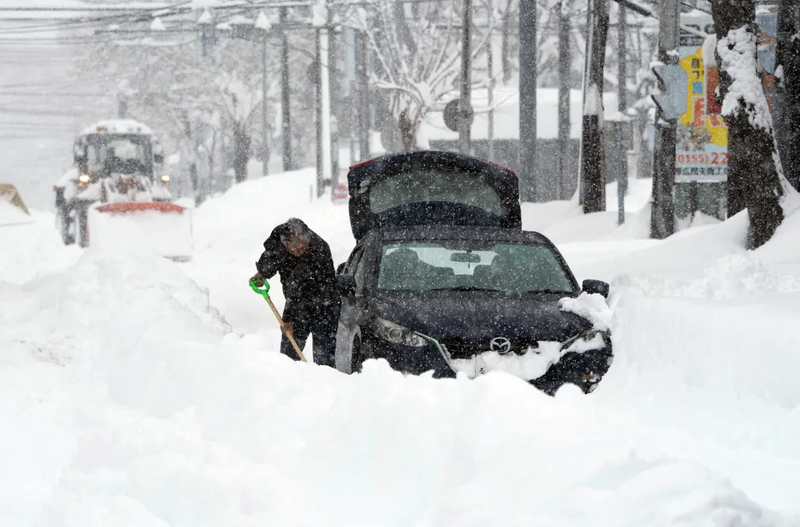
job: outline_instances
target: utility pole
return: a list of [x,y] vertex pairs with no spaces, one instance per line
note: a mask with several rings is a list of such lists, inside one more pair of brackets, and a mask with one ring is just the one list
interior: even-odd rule
[[537,183],[536,179],[537,163],[537,39],[536,31],[537,15],[537,0],[519,0],[519,102],[520,194],[521,202],[534,202],[537,198]]
[[358,30],[355,37],[356,41],[356,84],[359,104],[357,109],[358,121],[358,131],[359,155],[361,160],[365,160],[370,154],[370,130],[371,126],[368,67],[368,56],[369,50],[366,36],[363,31]]
[[[651,238],[664,239],[674,233],[674,208],[673,191],[675,179],[675,161],[677,140],[676,135],[677,119],[666,119],[661,110],[657,108],[655,123],[655,142],[651,223]],[[659,25],[658,60],[666,65],[678,65],[679,25],[680,8],[676,0],[661,0],[659,8]]]
[[315,4],[313,11],[313,22],[316,27],[317,113],[317,197],[321,197],[324,192],[326,181],[330,182],[332,177],[331,140],[331,127],[330,117],[331,113],[330,98],[328,49],[329,45],[328,20],[328,10],[325,0]]
[[339,69],[338,54],[338,39],[340,34],[335,26],[332,22],[329,10],[329,27],[328,36],[329,40],[328,55],[329,93],[328,98],[330,106],[330,113],[329,117],[330,127],[331,183],[331,189],[335,188],[338,182],[339,170],[339,144],[338,123],[341,94],[341,73]]
[[[617,26],[618,36],[618,111],[624,115],[627,109],[627,45],[626,41],[627,33],[627,10],[624,3],[619,3],[618,8],[618,22]],[[616,152],[619,157],[616,162],[617,170],[618,212],[618,225],[625,224],[625,196],[627,192],[628,177],[627,156],[627,143],[624,131],[624,124],[627,120],[622,120],[614,126],[615,136]]]
[[[603,143],[603,109],[604,59],[609,21],[608,16],[608,0],[589,0],[586,47],[586,61],[584,77],[582,138],[580,160],[581,170],[580,195],[584,213],[589,213],[605,211],[605,187],[606,179]],[[677,0],[665,0],[673,2]]]
[[[494,41],[492,32],[489,37],[487,51],[488,97],[488,129],[487,133],[488,139],[488,161],[495,161],[494,144],[494,92],[495,82],[493,60],[493,53]],[[492,26],[490,24],[490,32]],[[491,9],[490,14],[491,17]]]
[[471,93],[471,41],[472,19],[472,0],[463,0],[462,21],[462,50],[461,61],[459,113],[459,152],[463,154],[470,154],[472,114]]
[[[290,100],[290,70],[288,40],[288,36],[286,30],[281,30],[281,89],[282,127],[283,167],[284,171],[289,171],[294,169],[292,146],[292,134]],[[288,21],[288,9],[285,7],[280,7],[280,23],[283,28]]]
[[270,157],[268,107],[268,84],[267,80],[268,58],[268,33],[271,29],[269,20],[262,10],[258,16],[255,26],[256,30],[260,33],[261,40],[262,84],[262,149],[262,177],[266,177],[269,173],[268,166]]
[[566,160],[570,154],[569,149],[569,144],[571,124],[570,78],[571,64],[570,37],[570,25],[569,14],[565,5],[569,0],[561,0],[557,6],[559,14],[559,60],[558,71],[559,79],[558,102],[558,151],[556,159],[556,176],[558,180],[558,199],[567,199],[565,188],[565,181],[568,175]]
[[268,167],[270,155],[269,138],[268,109],[268,94],[267,71],[267,37],[266,33],[262,37],[262,65],[263,69],[262,78],[262,164],[262,176],[266,177],[269,172]]

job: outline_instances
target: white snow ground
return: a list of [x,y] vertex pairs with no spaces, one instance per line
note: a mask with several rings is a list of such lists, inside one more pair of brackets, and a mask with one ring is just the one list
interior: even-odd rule
[[313,171],[302,171],[247,182],[194,211],[195,253],[192,263],[180,264],[145,255],[115,254],[61,247],[50,214],[36,213],[37,224],[0,229],[0,523],[4,526],[91,527],[234,526],[528,526],[532,525],[641,526],[645,525],[800,526],[800,361],[795,326],[800,320],[800,214],[789,218],[768,245],[749,254],[739,247],[744,218],[690,228],[661,243],[642,239],[644,189],[633,187],[627,226],[618,229],[604,214],[582,217],[567,202],[526,207],[523,221],[554,237],[579,276],[610,279],[616,361],[596,392],[587,397],[568,387],[551,399],[512,377],[498,372],[473,381],[404,377],[378,361],[356,377],[289,360],[276,353],[279,333],[266,305],[246,287],[262,242],[274,225],[295,214],[330,241],[337,264],[352,248],[346,206],[308,200]]

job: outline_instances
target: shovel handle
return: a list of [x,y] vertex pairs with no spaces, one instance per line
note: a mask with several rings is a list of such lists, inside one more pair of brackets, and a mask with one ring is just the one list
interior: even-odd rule
[[[295,340],[292,334],[284,331],[284,333],[292,345],[299,357],[302,362],[308,362],[304,356],[302,351]],[[271,299],[267,296],[265,298],[267,302],[274,314],[279,323],[283,332],[283,329],[285,324],[283,320],[278,311],[274,305]]]
[[257,285],[257,280],[250,280],[250,288],[265,299],[279,323],[281,329],[287,337],[302,362],[307,362],[300,347],[295,340],[292,334],[284,331],[285,324],[280,314],[274,305],[269,295],[270,286],[266,280],[262,280],[263,286]]

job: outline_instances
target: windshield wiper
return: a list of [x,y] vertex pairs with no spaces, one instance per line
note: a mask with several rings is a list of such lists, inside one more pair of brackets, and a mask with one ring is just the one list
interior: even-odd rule
[[542,289],[540,290],[533,290],[527,291],[524,293],[546,294],[554,294],[569,295],[573,293],[572,291],[554,290],[546,289]]

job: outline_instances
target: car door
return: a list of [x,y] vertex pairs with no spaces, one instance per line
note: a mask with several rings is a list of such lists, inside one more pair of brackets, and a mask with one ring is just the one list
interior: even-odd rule
[[[360,312],[359,304],[356,294],[350,294],[342,293],[342,304],[338,327],[335,360],[335,364],[337,369],[346,373],[352,373],[352,346],[356,336],[357,324]],[[364,261],[363,255],[365,247],[360,243],[353,251],[339,274],[346,277],[351,276],[355,278],[358,265]]]

